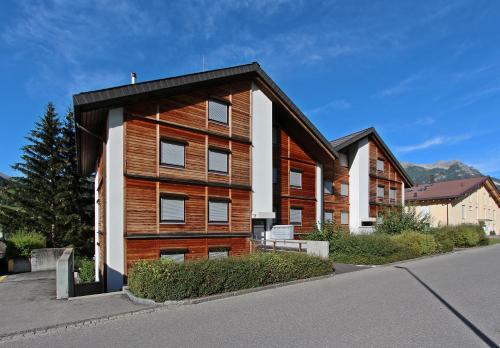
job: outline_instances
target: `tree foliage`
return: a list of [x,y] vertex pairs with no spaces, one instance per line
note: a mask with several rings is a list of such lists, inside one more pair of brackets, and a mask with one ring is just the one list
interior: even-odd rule
[[376,225],[376,232],[392,235],[399,234],[405,231],[426,232],[429,228],[431,220],[428,214],[417,213],[413,207],[405,208],[401,206],[395,209],[386,209],[382,217],[382,221]]
[[91,247],[92,227],[92,202],[91,179],[79,176],[77,169],[74,116],[69,111],[64,121],[60,120],[52,103],[49,103],[44,114],[35,125],[33,129],[26,138],[29,143],[22,148],[21,161],[12,166],[21,175],[12,179],[9,185],[0,191],[0,223],[5,233],[9,234],[21,230],[38,233],[46,237],[47,247],[61,247],[72,245],[79,251],[87,254]]

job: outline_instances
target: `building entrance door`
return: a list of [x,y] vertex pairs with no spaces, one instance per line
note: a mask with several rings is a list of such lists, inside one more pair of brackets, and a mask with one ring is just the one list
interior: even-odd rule
[[253,219],[252,222],[252,238],[256,240],[259,240],[263,241],[265,240],[266,224],[266,220],[264,219]]

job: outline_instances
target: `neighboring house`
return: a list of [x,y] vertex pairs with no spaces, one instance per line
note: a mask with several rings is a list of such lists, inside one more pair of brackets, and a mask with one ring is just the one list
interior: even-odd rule
[[456,225],[466,223],[479,224],[483,225],[486,233],[495,232],[495,234],[500,234],[500,192],[490,177],[481,177],[426,184],[422,184],[406,190],[406,201],[408,206],[415,206],[418,213],[430,214],[432,226],[437,226]]
[[325,210],[334,214],[334,219],[342,225],[348,225],[351,233],[360,233],[371,232],[375,224],[382,219],[384,209],[391,208],[404,205],[405,187],[413,187],[413,181],[373,127],[331,141],[332,146],[339,154],[340,158],[335,163],[335,168],[333,186],[333,195],[325,196]]
[[308,232],[323,221],[323,181],[332,182],[337,154],[331,145],[261,68],[257,63],[81,93],[73,96],[77,130],[78,163],[81,174],[95,173],[96,276],[103,281],[107,291],[120,290],[131,263],[137,260],[167,258],[181,261],[199,258],[212,258],[249,253],[249,237],[259,238],[275,224],[294,224],[296,234]]

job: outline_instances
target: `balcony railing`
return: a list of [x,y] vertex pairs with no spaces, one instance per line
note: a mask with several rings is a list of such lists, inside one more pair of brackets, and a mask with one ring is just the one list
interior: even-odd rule
[[386,196],[382,197],[379,197],[375,195],[370,195],[370,203],[380,204],[387,205],[400,205],[401,203],[401,199],[392,199]]

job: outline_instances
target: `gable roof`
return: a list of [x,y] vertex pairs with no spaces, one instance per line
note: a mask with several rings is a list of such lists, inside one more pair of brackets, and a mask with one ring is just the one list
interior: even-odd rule
[[493,194],[495,200],[500,206],[500,192],[489,176],[485,176],[483,177],[478,177],[439,182],[431,184],[423,184],[415,186],[406,190],[405,199],[408,202],[414,202],[434,200],[452,200],[464,196],[466,196],[475,191],[486,183]]
[[392,152],[382,139],[374,127],[370,127],[344,136],[331,141],[330,143],[336,151],[340,151],[355,143],[364,138],[369,136],[373,136],[377,140],[392,162],[396,167],[402,176],[408,186],[414,186],[414,182],[408,174]]
[[95,116],[95,110],[102,110],[120,106],[127,102],[132,102],[148,97],[163,96],[167,93],[181,92],[195,86],[238,77],[247,77],[256,78],[265,84],[283,104],[293,112],[300,121],[324,147],[333,158],[337,158],[338,154],[329,142],[313,124],[278,86],[264,71],[256,61],[248,64],[178,76],[120,86],[104,89],[80,93],[73,96],[73,102],[77,127],[77,139],[78,161],[80,172],[89,173],[93,170],[94,163],[82,163],[81,146],[82,137],[92,136],[91,121],[87,120],[90,127],[85,126],[86,121],[82,115],[87,112],[89,117]]

